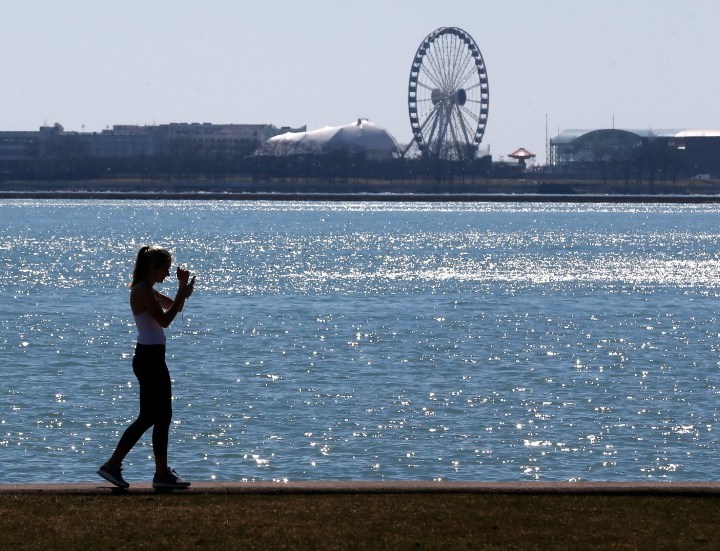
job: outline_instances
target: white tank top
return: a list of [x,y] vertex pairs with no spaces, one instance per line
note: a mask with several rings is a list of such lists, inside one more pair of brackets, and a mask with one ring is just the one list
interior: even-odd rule
[[140,314],[134,315],[134,317],[138,332],[137,343],[144,345],[149,345],[166,344],[166,338],[164,328],[152,318],[149,313],[146,311]]

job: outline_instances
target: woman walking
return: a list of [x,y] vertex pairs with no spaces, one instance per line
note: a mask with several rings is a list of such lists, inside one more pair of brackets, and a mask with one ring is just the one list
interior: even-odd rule
[[153,481],[153,489],[186,489],[190,483],[181,479],[174,470],[168,466],[167,457],[169,430],[172,415],[171,400],[171,380],[165,360],[166,335],[164,331],[183,308],[185,301],[193,292],[195,278],[190,279],[188,270],[178,267],[176,272],[179,284],[174,300],[154,289],[154,284],[163,282],[170,272],[171,256],[167,250],[157,246],[144,247],[138,252],[131,283],[130,304],[137,328],[138,336],[133,362],[133,370],[139,382],[140,394],[140,411],[138,417],[125,431],[111,457],[96,473],[121,489],[129,486],[122,476],[122,461],[144,433],[153,426],[152,441],[156,469]]

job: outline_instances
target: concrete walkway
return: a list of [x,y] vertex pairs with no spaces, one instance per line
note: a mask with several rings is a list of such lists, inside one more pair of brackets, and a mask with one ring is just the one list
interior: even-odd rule
[[[190,489],[180,491],[184,494],[343,494],[351,493],[366,494],[446,493],[505,494],[568,494],[603,495],[676,495],[697,496],[720,495],[720,482],[461,482],[401,481],[371,482],[351,481],[316,481],[312,482],[192,482]],[[121,490],[103,481],[84,483],[42,484],[0,484],[0,494],[78,494],[91,495],[121,493],[126,494],[141,494],[154,493],[150,483],[131,483],[129,490]]]

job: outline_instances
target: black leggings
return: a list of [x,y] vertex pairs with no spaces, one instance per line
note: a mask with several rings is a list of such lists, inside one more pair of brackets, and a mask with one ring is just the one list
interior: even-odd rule
[[139,382],[140,392],[140,412],[138,417],[126,430],[120,440],[118,447],[127,453],[150,427],[153,427],[152,442],[155,457],[167,457],[169,429],[172,417],[171,396],[171,384],[169,372],[165,360],[165,345],[145,345],[137,344],[133,361],[133,370]]

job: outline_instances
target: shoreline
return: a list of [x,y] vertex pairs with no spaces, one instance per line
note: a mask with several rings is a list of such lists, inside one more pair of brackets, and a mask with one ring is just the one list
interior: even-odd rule
[[292,181],[273,179],[219,178],[151,179],[128,176],[104,179],[28,180],[12,180],[0,181],[0,199],[22,199],[185,200],[271,201],[400,202],[473,202],[638,203],[720,203],[720,181],[706,181],[686,180],[674,182],[646,182],[637,184],[597,180],[555,180],[522,178],[510,179],[472,179],[462,178],[450,181],[423,180],[413,181],[402,180],[392,181],[365,179],[327,180],[315,178]]
[[88,191],[78,191],[58,190],[56,191],[0,191],[0,199],[44,199],[105,200],[175,200],[228,201],[296,201],[319,202],[436,202],[440,203],[453,202],[520,202],[571,203],[622,203],[693,204],[709,204],[720,203],[720,195],[664,195],[630,194],[626,195],[614,194],[567,194],[511,193],[506,194],[452,193],[443,194],[427,193],[345,193],[299,192],[237,192],[197,191],[112,191],[108,190]]
[[[375,495],[406,494],[471,494],[558,495],[610,496],[683,496],[687,497],[720,496],[720,482],[710,481],[684,482],[646,482],[642,481],[624,482],[601,481],[597,482],[517,482],[421,481],[337,481],[252,482],[193,482],[190,488],[176,492],[177,494],[270,495],[291,495],[295,494],[310,495],[352,494]],[[115,493],[132,494],[155,493],[150,482],[134,483],[126,490],[119,489],[104,481],[99,482],[57,483],[0,484],[0,495],[35,494],[52,495],[109,495]]]

